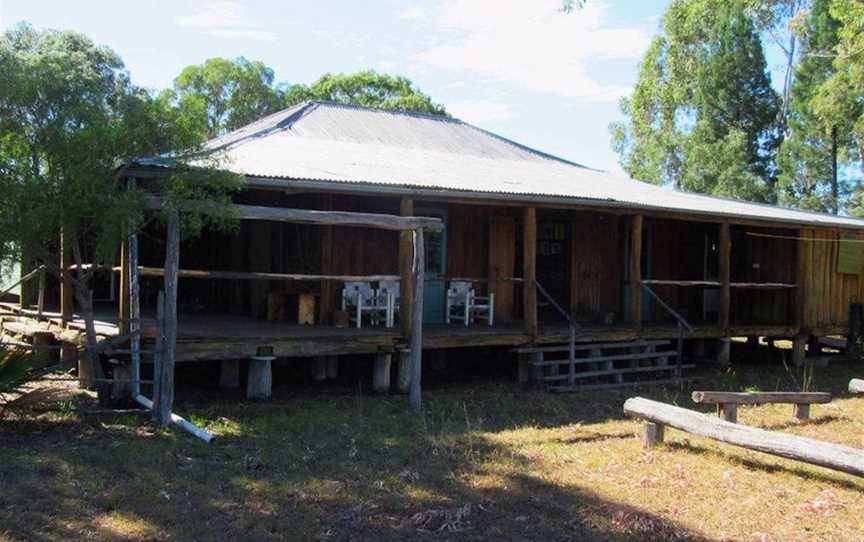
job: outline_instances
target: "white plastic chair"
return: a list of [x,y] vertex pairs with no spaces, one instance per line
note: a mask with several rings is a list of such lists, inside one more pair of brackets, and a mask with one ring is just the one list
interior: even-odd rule
[[387,307],[378,303],[376,292],[371,286],[370,282],[346,282],[342,292],[342,310],[349,313],[349,320],[358,328],[362,328],[363,314],[369,314],[370,324],[374,325],[382,320],[386,321]]
[[384,302],[387,308],[385,325],[389,328],[395,326],[396,315],[399,313],[401,299],[400,284],[398,281],[379,281],[378,300]]
[[490,293],[489,296],[477,296],[470,282],[466,281],[451,281],[447,293],[445,316],[445,322],[449,324],[451,320],[462,321],[466,327],[476,320],[486,320],[491,327],[494,323],[494,293]]

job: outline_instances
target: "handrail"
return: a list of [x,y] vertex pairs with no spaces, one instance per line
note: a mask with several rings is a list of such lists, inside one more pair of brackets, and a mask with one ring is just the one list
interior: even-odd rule
[[667,304],[647,285],[643,283],[642,286],[650,295],[657,302],[682,325],[691,333],[695,332],[693,326],[681,315]]
[[642,283],[643,289],[662,307],[677,320],[678,334],[676,362],[676,376],[680,378],[683,359],[683,349],[684,327],[691,335],[694,331],[693,326],[680,314],[663,301],[658,294],[651,289],[647,284]]
[[45,270],[46,266],[43,264],[37,267],[22,277],[16,282],[8,287],[0,293],[0,297],[2,297],[9,293],[16,287],[30,280],[35,277],[39,273]]
[[575,384],[576,373],[575,370],[575,342],[577,333],[577,329],[581,330],[581,326],[579,326],[570,314],[569,314],[559,305],[539,282],[534,280],[534,284],[537,290],[542,296],[548,302],[567,320],[569,329],[569,349],[568,356],[569,368],[568,379],[571,386]]

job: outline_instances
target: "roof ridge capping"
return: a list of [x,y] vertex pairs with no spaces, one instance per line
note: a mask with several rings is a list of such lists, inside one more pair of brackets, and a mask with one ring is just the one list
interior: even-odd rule
[[443,115],[380,107],[375,107],[358,104],[347,103],[325,100],[309,100],[311,104],[330,106],[367,111],[374,113],[382,113],[408,116],[443,122],[448,122],[465,126],[493,138],[544,158],[564,163],[569,165],[601,172],[607,172],[604,170],[593,168],[531,147],[477,126],[449,114]]

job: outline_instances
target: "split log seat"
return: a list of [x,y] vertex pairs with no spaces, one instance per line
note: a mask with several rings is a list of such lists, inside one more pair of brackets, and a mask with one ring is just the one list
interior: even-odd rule
[[831,403],[832,397],[830,393],[820,392],[731,392],[709,391],[694,391],[691,398],[695,403],[704,404],[717,404],[717,415],[726,421],[737,423],[737,405],[788,404],[793,404],[793,418],[800,421],[809,419],[810,409],[811,404]]

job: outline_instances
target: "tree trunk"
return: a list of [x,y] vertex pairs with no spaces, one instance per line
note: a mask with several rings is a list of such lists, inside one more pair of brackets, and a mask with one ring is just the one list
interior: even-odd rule
[[79,240],[75,238],[72,244],[73,252],[78,271],[74,284],[75,295],[81,308],[81,313],[85,323],[85,344],[86,354],[83,359],[79,360],[79,387],[87,389],[93,389],[93,378],[102,378],[102,372],[97,349],[97,342],[91,292],[88,287],[90,277],[88,272],[83,269],[83,259],[81,253]]
[[833,203],[832,204],[832,214],[839,215],[839,196],[838,173],[838,166],[837,155],[838,151],[837,146],[837,130],[836,126],[832,128],[831,137],[832,170],[831,188]]

